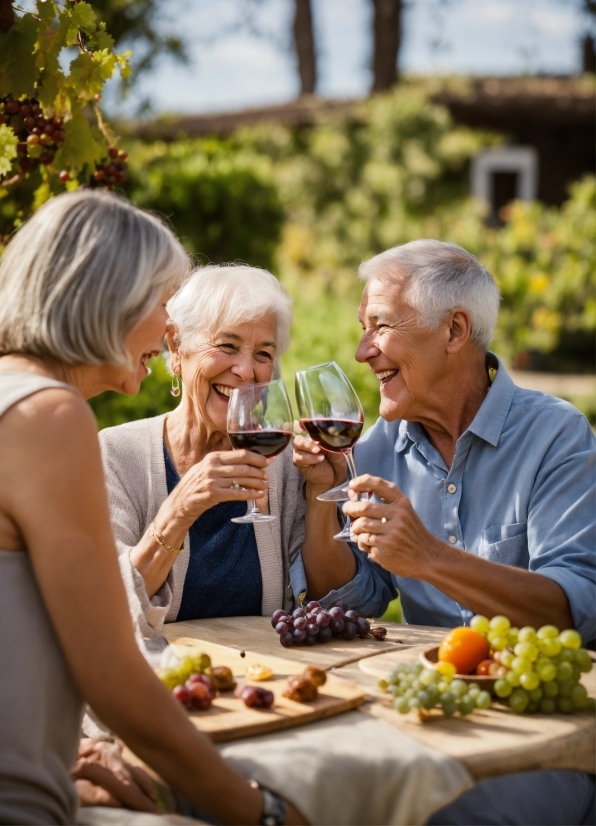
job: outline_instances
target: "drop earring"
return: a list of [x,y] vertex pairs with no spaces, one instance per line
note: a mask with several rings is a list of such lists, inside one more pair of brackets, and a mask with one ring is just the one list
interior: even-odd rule
[[180,384],[178,375],[174,374],[172,380],[171,395],[175,397],[179,396],[181,392]]

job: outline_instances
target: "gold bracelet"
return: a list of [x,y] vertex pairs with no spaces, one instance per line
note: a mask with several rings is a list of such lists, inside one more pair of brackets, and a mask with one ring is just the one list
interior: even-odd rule
[[158,534],[156,530],[154,520],[150,527],[150,532],[153,538],[161,545],[166,548],[169,552],[174,554],[178,554],[182,551],[184,546],[178,549],[172,547],[164,540],[162,536]]

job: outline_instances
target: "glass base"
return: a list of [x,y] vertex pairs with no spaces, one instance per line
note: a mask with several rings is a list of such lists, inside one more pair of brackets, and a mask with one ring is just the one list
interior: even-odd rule
[[243,516],[233,518],[229,521],[240,524],[248,524],[260,522],[267,522],[274,521],[278,518],[275,516],[263,514],[259,512],[252,512]]
[[354,542],[354,538],[352,536],[349,524],[338,533],[333,536],[333,539],[340,541],[349,541]]
[[347,481],[342,484],[331,489],[316,497],[320,501],[333,501],[338,502],[349,501],[348,490],[348,483]]

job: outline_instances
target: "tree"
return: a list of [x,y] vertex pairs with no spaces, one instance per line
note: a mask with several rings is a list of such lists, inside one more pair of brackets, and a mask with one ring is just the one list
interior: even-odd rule
[[373,77],[372,92],[380,92],[388,89],[396,83],[398,79],[397,61],[402,35],[402,27],[401,23],[403,7],[403,0],[372,0],[374,10],[373,23],[374,46],[372,63]]
[[[116,137],[106,124],[98,107],[104,84],[118,68],[124,78],[129,74],[128,55],[113,52],[114,42],[88,3],[71,0],[61,7],[53,0],[38,0],[32,12],[24,12],[14,3],[1,0],[0,19],[0,249],[13,228],[26,219],[31,212],[56,192],[77,187],[80,183],[112,187],[126,179],[126,153],[118,151]],[[65,49],[77,50],[66,70],[59,59]]]
[[[154,67],[157,60],[162,56],[170,56],[177,60],[185,63],[189,61],[186,44],[182,38],[170,30],[169,22],[163,12],[164,3],[157,0],[92,0],[93,8],[104,23],[114,41],[115,46],[129,48],[135,53],[131,64],[135,78]],[[129,78],[125,78],[121,92],[124,97],[129,88]]]
[[295,8],[293,28],[294,45],[297,57],[300,80],[300,95],[309,95],[315,93],[316,83],[316,58],[311,5],[310,0],[295,0]]

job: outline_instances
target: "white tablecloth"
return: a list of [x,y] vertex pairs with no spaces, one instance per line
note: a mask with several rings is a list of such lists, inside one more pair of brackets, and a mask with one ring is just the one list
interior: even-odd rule
[[311,824],[318,826],[361,826],[385,824],[424,824],[431,814],[473,786],[474,782],[463,764],[439,752],[423,746],[394,727],[356,711],[285,731],[220,745],[221,754],[247,776],[255,779],[293,802]]

